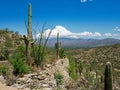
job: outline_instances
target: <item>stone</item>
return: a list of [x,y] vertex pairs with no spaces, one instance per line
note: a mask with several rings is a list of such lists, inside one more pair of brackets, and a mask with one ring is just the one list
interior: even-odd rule
[[[62,90],[65,90],[66,84],[67,86],[70,81],[70,78],[68,72],[69,63],[68,59],[59,59],[54,65],[50,64],[48,64],[44,67],[47,69],[41,70],[41,71],[36,73],[26,74],[21,78],[18,78],[15,84],[11,86],[16,87],[23,90],[31,90],[27,87],[31,87],[33,86],[38,89],[34,89],[36,90],[56,90],[57,88],[57,83],[54,77],[54,75],[57,73],[61,73],[59,74],[63,75],[64,78],[61,80],[63,81],[61,86]],[[4,80],[4,77],[0,77],[1,79]],[[33,88],[32,90],[34,90]]]
[[1,74],[0,78],[0,82],[5,83],[7,81],[5,79]]
[[24,77],[20,78],[18,78],[18,81],[27,81],[28,78]]
[[25,82],[27,83],[31,83],[32,81],[32,79],[30,78]]

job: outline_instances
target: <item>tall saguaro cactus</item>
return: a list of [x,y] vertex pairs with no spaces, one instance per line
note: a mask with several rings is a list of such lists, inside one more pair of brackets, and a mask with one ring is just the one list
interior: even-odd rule
[[29,3],[28,8],[28,20],[27,33],[27,37],[24,35],[23,39],[25,43],[26,47],[26,52],[27,62],[30,66],[32,63],[32,59],[30,53],[31,49],[31,45],[36,41],[34,39],[33,41],[32,34],[32,7],[31,3]]
[[59,33],[57,33],[57,42],[55,43],[56,53],[57,59],[59,59],[59,52],[61,48],[61,43],[59,41]]
[[31,48],[32,34],[32,7],[31,3],[29,3],[28,8],[28,23],[27,32],[27,36],[28,46],[26,48],[26,53],[27,59],[30,59],[30,52]]
[[112,66],[110,62],[107,62],[105,68],[105,73],[104,86],[105,84],[104,89],[105,90],[112,90]]

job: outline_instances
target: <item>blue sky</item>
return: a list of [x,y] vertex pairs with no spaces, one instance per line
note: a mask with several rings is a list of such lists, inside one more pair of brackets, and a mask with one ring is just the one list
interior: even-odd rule
[[21,34],[26,34],[25,20],[26,21],[27,21],[28,5],[29,1],[32,5],[32,9],[33,17],[32,16],[33,23],[33,29],[39,30],[38,29],[39,27],[40,29],[45,22],[47,28],[52,28],[59,25],[73,33],[81,33],[88,32],[93,33],[97,32],[101,34],[101,36],[105,35],[111,37],[119,38],[120,28],[120,0],[0,0],[0,28],[8,28],[11,30],[17,31]]

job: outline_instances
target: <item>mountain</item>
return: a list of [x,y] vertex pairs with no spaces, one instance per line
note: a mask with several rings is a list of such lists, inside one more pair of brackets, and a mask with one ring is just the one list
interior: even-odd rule
[[[59,26],[54,26],[56,27],[52,29],[52,33],[51,32],[49,43],[48,41],[48,46],[50,47],[54,47],[54,45],[56,42],[57,33],[59,33],[60,38],[60,42],[61,42],[63,47],[75,47],[73,48],[78,47],[82,47],[80,48],[86,47],[84,48],[88,47],[91,48],[89,47],[94,47],[107,45],[111,45],[120,43],[120,40],[118,39],[116,39],[112,36],[114,36],[113,34],[109,33],[102,34],[98,32],[86,32],[88,31],[84,32],[74,33],[65,28],[65,27],[58,25]],[[47,29],[49,30],[45,30],[44,32],[46,36],[48,35],[51,30],[51,29]],[[38,34],[37,36],[38,38],[40,34]]]
[[[60,38],[60,41],[62,45],[62,47],[66,47],[77,48],[75,47],[83,48],[87,48],[88,46],[88,48],[101,46],[110,45],[119,44],[120,42],[120,40],[118,39],[109,38],[101,39],[81,39],[67,38]],[[56,44],[56,39],[54,38],[50,39],[49,38],[48,46],[50,47],[54,47],[55,42]]]

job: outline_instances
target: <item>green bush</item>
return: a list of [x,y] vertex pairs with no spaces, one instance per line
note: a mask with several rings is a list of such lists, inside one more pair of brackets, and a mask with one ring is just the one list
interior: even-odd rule
[[8,40],[5,42],[5,46],[9,48],[12,48],[13,47],[12,42],[12,40]]
[[56,79],[57,85],[61,85],[62,83],[63,75],[60,74],[60,73],[56,73],[58,74],[55,74],[54,78]]
[[23,54],[24,48],[22,47],[18,47],[17,51],[14,53],[10,59],[10,61],[13,66],[14,70],[14,74],[18,75],[19,74],[23,74],[28,73],[30,69],[29,68],[29,67],[26,63],[26,58],[24,52]]
[[60,58],[64,58],[65,56],[65,50],[64,49],[60,49],[59,54]]
[[33,45],[31,51],[31,55],[34,59],[34,61],[35,65],[43,67],[41,66],[43,66],[43,62],[45,61],[45,57],[47,56],[47,51],[46,53],[47,49],[47,43],[51,34],[52,31],[49,32],[47,36],[46,37],[44,31],[44,27],[43,25],[42,32],[41,30],[40,35],[37,40],[37,43]]
[[0,74],[5,75],[6,75],[8,71],[8,67],[7,66],[4,66],[0,67]]
[[9,57],[9,53],[8,49],[5,49],[3,53],[5,59],[7,60]]
[[10,53],[8,49],[7,48],[4,48],[0,49],[0,61],[7,60],[8,60],[9,56],[9,52]]
[[77,67],[75,66],[75,62],[71,56],[67,57],[69,58],[69,75],[73,80],[77,80],[78,78],[78,76],[76,72]]

